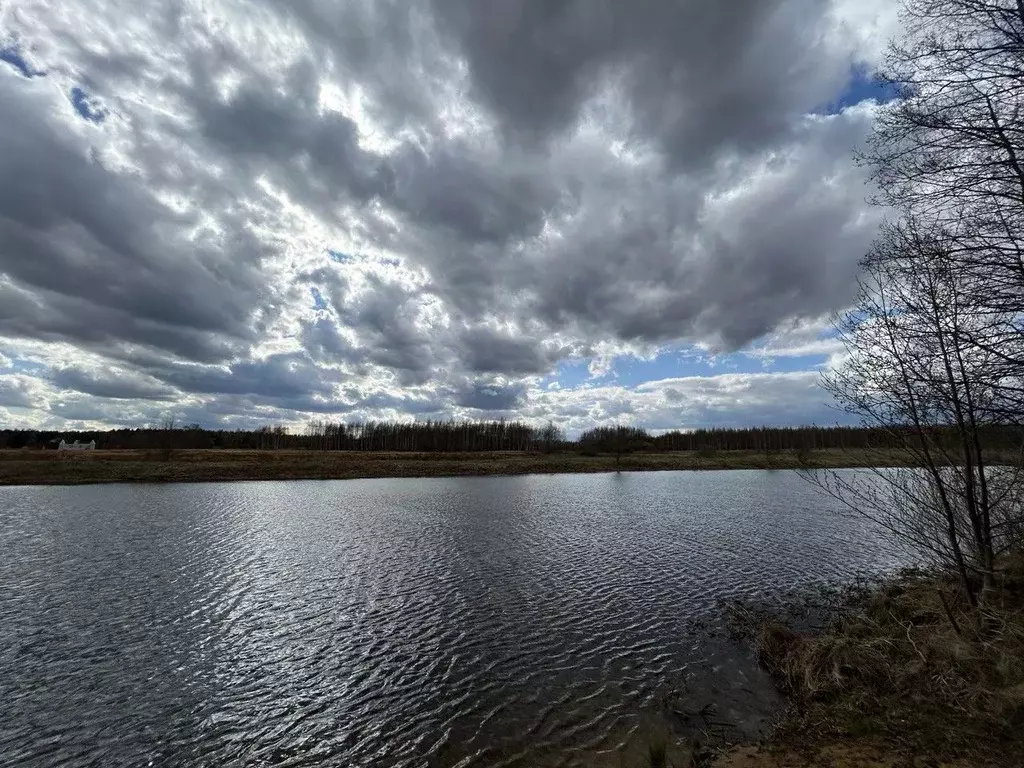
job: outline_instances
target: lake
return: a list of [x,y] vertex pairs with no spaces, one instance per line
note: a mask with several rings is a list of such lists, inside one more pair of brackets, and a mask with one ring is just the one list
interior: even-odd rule
[[382,480],[0,488],[0,764],[7,766],[553,766],[614,765],[661,725],[755,736],[779,702],[749,650],[723,632],[723,600],[773,600],[778,594],[899,566],[902,555],[863,520],[847,513],[792,471],[732,471]]

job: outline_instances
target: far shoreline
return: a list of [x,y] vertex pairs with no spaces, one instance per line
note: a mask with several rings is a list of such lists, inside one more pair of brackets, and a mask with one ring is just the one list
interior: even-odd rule
[[122,449],[73,452],[0,449],[0,485],[77,485],[115,483],[221,482],[271,480],[320,480],[531,475],[652,471],[776,470],[910,466],[909,456],[890,449],[827,449],[811,451],[696,451],[587,455],[577,452],[530,453],[524,452],[476,452],[452,453],[285,450],[186,449],[164,450],[140,450]]

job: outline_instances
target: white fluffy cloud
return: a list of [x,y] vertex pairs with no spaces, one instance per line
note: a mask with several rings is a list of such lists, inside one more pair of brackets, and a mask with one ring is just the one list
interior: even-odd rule
[[835,417],[821,401],[818,373],[811,371],[789,373],[722,374],[650,381],[634,387],[608,385],[568,389],[551,389],[532,393],[526,415],[537,420],[551,419],[559,421],[572,433],[595,425],[626,423],[640,424],[652,430],[709,427],[734,427],[767,424],[794,425],[835,421]]
[[[17,366],[0,387],[0,406],[31,423],[141,423],[172,409],[189,421],[238,425],[266,421],[300,422],[312,414],[389,417],[510,414],[556,420],[572,428],[620,417],[656,428],[709,422],[797,420],[790,397],[808,398],[803,374],[750,374],[741,379],[686,379],[606,392],[589,386],[551,390],[538,384],[564,361],[595,360],[599,372],[617,350],[646,351],[692,345],[722,353],[807,325],[849,302],[857,260],[873,236],[879,215],[864,206],[864,178],[850,156],[871,125],[870,102],[823,115],[857,70],[873,66],[892,23],[890,4],[808,0],[741,0],[740,6],[694,2],[480,2],[435,0],[428,3],[222,0],[24,2],[0,9],[0,330],[0,370]],[[829,353],[831,343],[808,337],[789,347],[764,345],[763,358]]]

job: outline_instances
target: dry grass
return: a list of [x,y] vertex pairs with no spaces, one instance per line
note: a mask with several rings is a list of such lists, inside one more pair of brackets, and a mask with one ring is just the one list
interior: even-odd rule
[[742,451],[641,453],[622,456],[618,462],[610,455],[586,456],[575,453],[535,454],[504,452],[482,453],[435,453],[219,450],[175,450],[168,461],[163,450],[102,450],[80,453],[22,450],[0,450],[0,484],[78,484],[112,482],[183,482],[251,480],[329,479],[606,472],[617,471],[748,469],[788,469],[811,465],[817,467],[904,465],[908,458],[896,452],[823,450],[810,453]]
[[940,574],[911,573],[859,596],[848,606],[849,610],[820,634],[799,633],[778,622],[765,622],[757,642],[761,660],[793,701],[793,711],[776,736],[777,746],[813,752],[835,744],[856,745],[857,749],[881,749],[884,754],[979,766],[1024,766],[1024,563],[1008,565],[1005,581],[991,612],[987,630],[980,631],[977,619],[955,600],[956,582]]

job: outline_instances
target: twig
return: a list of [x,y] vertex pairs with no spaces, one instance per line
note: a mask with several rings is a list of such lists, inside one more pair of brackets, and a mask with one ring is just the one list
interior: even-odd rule
[[911,629],[913,628],[913,624],[909,621],[906,626],[906,637],[908,641],[918,655],[925,664],[927,664],[927,660],[923,653],[919,650],[918,646],[914,642],[911,637]]
[[947,603],[945,596],[941,589],[936,589],[943,608],[956,634],[962,638],[964,635],[949,606]]

